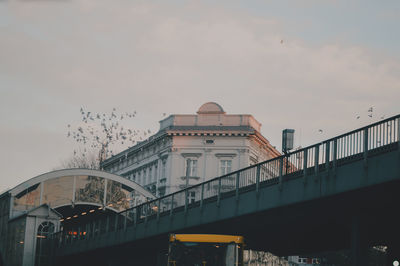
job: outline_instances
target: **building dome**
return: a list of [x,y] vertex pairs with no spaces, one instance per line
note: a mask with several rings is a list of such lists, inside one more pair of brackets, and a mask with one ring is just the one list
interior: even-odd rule
[[199,114],[224,114],[225,112],[222,107],[218,104],[214,102],[207,102],[201,106],[197,112]]

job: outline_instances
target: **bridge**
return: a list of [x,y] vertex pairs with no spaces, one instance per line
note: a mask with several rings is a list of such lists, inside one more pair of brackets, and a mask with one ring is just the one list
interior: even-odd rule
[[[57,264],[124,265],[128,262],[135,262],[135,265],[156,265],[157,254],[166,249],[167,243],[167,235],[172,232],[197,233],[239,234],[245,237],[248,248],[258,250],[266,250],[278,255],[303,254],[342,249],[351,249],[353,261],[353,265],[366,265],[365,256],[368,246],[385,245],[389,247],[389,257],[398,254],[400,250],[398,222],[396,216],[398,210],[400,183],[400,114],[387,119],[267,161],[251,166],[142,204],[135,207],[77,227],[74,232],[60,232],[54,238],[53,250]],[[195,192],[196,198],[189,197]]]

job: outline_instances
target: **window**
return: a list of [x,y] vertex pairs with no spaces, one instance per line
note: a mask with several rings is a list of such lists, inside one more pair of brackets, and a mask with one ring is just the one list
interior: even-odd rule
[[232,164],[232,160],[221,160],[220,163],[220,175],[224,175],[229,173],[231,172]]
[[166,191],[165,188],[164,186],[164,188],[160,188],[159,191],[159,197],[163,197],[164,196]]
[[156,185],[150,185],[152,186],[148,186],[147,189],[147,190],[153,194],[157,193],[156,192]]
[[188,196],[188,200],[189,204],[190,204],[194,203],[196,198],[195,199],[196,194],[195,191],[190,191]]
[[150,166],[149,171],[149,179],[148,177],[149,183],[150,183],[154,182],[153,181],[152,166]]
[[196,159],[186,159],[185,162],[185,177],[187,173],[188,161],[189,160],[190,160],[189,176],[192,177],[196,177],[197,175],[197,161]]
[[164,160],[162,163],[162,171],[161,176],[162,174],[161,178],[166,178],[166,163]]

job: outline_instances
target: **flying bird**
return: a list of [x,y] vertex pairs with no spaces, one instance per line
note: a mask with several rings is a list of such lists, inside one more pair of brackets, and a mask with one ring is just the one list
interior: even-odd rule
[[360,118],[359,114],[356,118],[356,119],[360,119]]
[[321,129],[318,130],[320,134],[321,133],[324,131]]

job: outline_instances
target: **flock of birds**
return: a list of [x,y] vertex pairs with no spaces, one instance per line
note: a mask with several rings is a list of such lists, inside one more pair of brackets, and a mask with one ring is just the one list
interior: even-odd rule
[[[374,107],[369,107],[367,111],[367,116],[369,119],[373,118],[374,114],[373,116]],[[359,120],[361,117],[361,115],[356,115],[356,120]],[[318,131],[319,133],[323,133],[323,129],[319,129]],[[385,115],[383,115],[379,118],[381,119],[385,119]]]
[[[149,130],[132,130],[123,127],[120,122],[125,119],[136,117],[136,111],[118,114],[116,108],[113,108],[111,114],[101,113],[93,113],[89,111],[85,112],[81,107],[80,112],[82,116],[82,121],[86,125],[79,126],[76,130],[72,130],[71,125],[67,124],[68,128],[67,137],[73,138],[77,143],[85,145],[89,144],[90,148],[100,150],[106,158],[113,155],[113,152],[110,146],[114,144],[122,144],[120,145],[128,144],[128,147],[135,144],[138,140],[141,141],[148,136],[152,132]],[[367,109],[367,117],[373,118],[374,106]],[[84,157],[89,151],[85,148],[81,152]],[[356,118],[358,121],[361,117],[361,115],[357,115]],[[319,129],[318,132],[323,134],[323,129]],[[74,156],[79,152],[74,149]],[[384,119],[386,115],[384,115],[379,118]],[[163,113],[163,117],[165,117],[167,113]],[[281,44],[283,44],[283,40],[281,40]]]
[[[111,147],[114,144],[129,145],[127,146],[134,145],[138,140],[142,141],[147,135],[151,134],[151,130],[133,130],[128,128],[124,128],[121,122],[126,119],[133,118],[136,116],[136,111],[130,112],[118,113],[115,107],[110,114],[102,113],[93,113],[82,108],[80,109],[83,125],[78,126],[76,129],[72,129],[70,124],[67,125],[68,128],[67,137],[71,137],[76,142],[85,146],[89,145],[93,149],[99,150],[106,158],[113,155]],[[88,151],[85,147],[82,151],[74,150],[74,154],[75,156],[79,151],[84,158]]]
[[[373,117],[373,107],[370,107],[368,110],[368,117],[371,118]],[[358,115],[357,114],[356,119],[360,119],[361,117],[362,116]],[[385,115],[384,115],[379,118],[383,119],[385,118]]]

